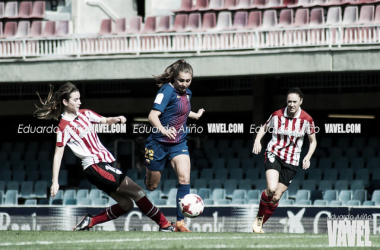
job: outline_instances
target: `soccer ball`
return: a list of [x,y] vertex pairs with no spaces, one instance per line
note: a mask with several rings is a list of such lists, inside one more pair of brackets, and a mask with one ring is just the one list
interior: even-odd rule
[[201,197],[195,194],[186,194],[180,201],[180,209],[181,211],[185,217],[194,218],[198,216],[202,213],[204,209],[204,205],[203,201]]

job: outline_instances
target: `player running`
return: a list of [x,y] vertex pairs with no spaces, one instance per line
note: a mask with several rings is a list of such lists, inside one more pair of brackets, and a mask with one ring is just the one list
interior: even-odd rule
[[262,148],[260,141],[268,129],[272,130],[272,140],[268,143],[265,155],[265,162],[267,185],[267,189],[262,192],[258,213],[252,227],[253,232],[258,233],[265,233],[262,229],[263,224],[267,221],[274,212],[282,195],[287,189],[297,171],[300,159],[301,150],[303,143],[303,139],[306,133],[310,143],[309,150],[302,162],[302,168],[305,170],[310,167],[310,160],[316,148],[316,140],[314,123],[312,117],[300,108],[303,101],[303,94],[299,88],[292,88],[287,92],[286,107],[276,111],[270,116],[265,125],[261,127],[259,132],[256,137],[252,153],[259,154]]
[[174,231],[174,227],[167,220],[160,210],[151,203],[140,186],[134,182],[121,171],[109,165],[116,160],[111,153],[102,145],[97,135],[92,128],[92,124],[108,124],[125,123],[127,119],[123,116],[113,117],[103,117],[90,110],[84,109],[79,109],[81,104],[79,90],[71,83],[66,83],[60,87],[58,91],[54,92],[51,85],[47,100],[43,101],[39,95],[43,107],[38,107],[33,115],[39,119],[49,119],[59,120],[59,126],[57,130],[57,139],[53,163],[53,168],[52,185],[50,190],[52,199],[54,198],[59,189],[58,177],[65,146],[68,145],[76,156],[82,160],[82,165],[86,178],[99,189],[104,191],[119,203],[114,205],[93,216],[87,213],[73,230],[87,230],[98,224],[115,219],[128,212],[133,208],[133,200],[140,210],[159,225],[159,231],[168,232]]
[[157,133],[152,132],[146,141],[145,151],[146,178],[145,183],[148,190],[155,190],[161,178],[161,172],[165,167],[168,160],[178,176],[177,207],[177,221],[175,227],[175,231],[182,232],[190,232],[184,222],[184,217],[179,208],[179,199],[190,193],[190,159],[187,144],[187,129],[186,125],[187,117],[198,120],[206,110],[201,109],[196,113],[191,111],[191,106],[190,101],[193,93],[188,89],[191,83],[193,75],[193,68],[184,60],[179,60],[166,68],[162,75],[155,77],[157,84],[160,88],[157,94],[151,111],[148,118],[152,126],[158,129]]

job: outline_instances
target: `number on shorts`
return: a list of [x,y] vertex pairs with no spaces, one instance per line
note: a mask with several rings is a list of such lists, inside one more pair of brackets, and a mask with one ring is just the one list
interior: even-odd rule
[[154,151],[151,149],[149,149],[145,148],[145,158],[151,160],[153,160]]
[[121,174],[122,172],[120,170],[110,166],[111,165],[106,164],[108,165],[105,166],[106,170],[111,171],[117,174]]

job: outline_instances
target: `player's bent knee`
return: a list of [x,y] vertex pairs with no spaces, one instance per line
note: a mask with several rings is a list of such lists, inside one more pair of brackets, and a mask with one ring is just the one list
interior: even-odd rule
[[268,196],[272,197],[276,194],[275,193],[276,190],[272,188],[268,188],[267,191]]
[[150,191],[154,191],[156,189],[158,185],[157,184],[147,183],[147,189]]

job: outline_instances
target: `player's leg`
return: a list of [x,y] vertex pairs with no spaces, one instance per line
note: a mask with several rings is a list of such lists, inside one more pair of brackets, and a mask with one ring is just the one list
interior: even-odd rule
[[161,179],[161,171],[165,168],[166,162],[166,157],[165,146],[158,142],[152,139],[148,138],[146,142],[145,149],[145,156],[146,176],[144,182],[147,190],[152,191],[156,189]]
[[160,227],[160,231],[166,231],[164,232],[174,231],[174,227],[172,227],[171,223],[167,221],[166,217],[162,213],[156,206],[154,206],[146,196],[145,193],[140,186],[139,186],[133,181],[129,177],[125,177],[124,181],[121,184],[115,193],[124,197],[129,197],[134,200],[141,212],[157,223]]
[[186,228],[184,221],[184,217],[181,211],[180,210],[179,200],[185,196],[186,195],[190,193],[190,169],[191,171],[190,159],[189,155],[185,154],[181,154],[176,156],[171,160],[171,164],[177,175],[179,184],[178,183],[177,198],[177,214],[176,231],[185,232],[190,232],[190,230]]
[[146,168],[146,172],[145,183],[147,190],[152,191],[154,191],[157,187],[161,179],[161,171],[151,171],[147,166]]
[[268,207],[264,215],[263,222],[263,224],[271,217],[277,207],[279,203],[279,201],[282,195],[287,189],[288,187],[282,183],[280,182],[279,182],[276,189],[275,193],[272,198],[268,205]]

